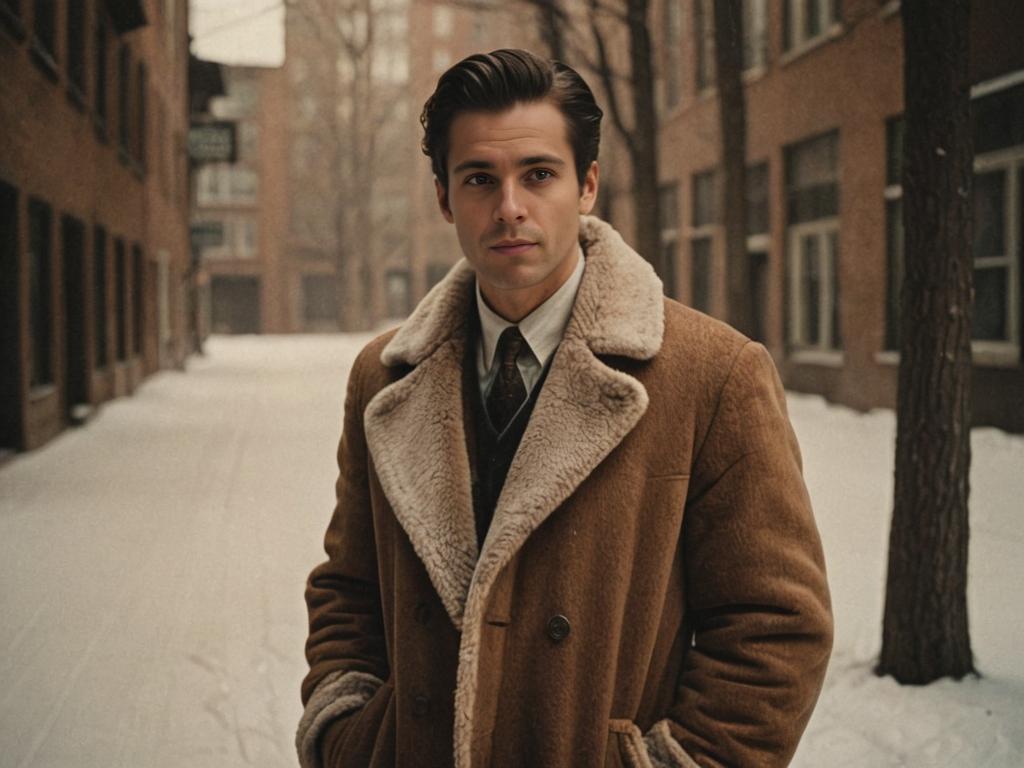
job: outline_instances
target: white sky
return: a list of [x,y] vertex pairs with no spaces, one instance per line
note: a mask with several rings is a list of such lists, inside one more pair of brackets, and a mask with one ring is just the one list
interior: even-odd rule
[[284,59],[284,0],[190,0],[190,30],[193,37],[192,50],[199,58],[231,64],[275,66],[282,64]]

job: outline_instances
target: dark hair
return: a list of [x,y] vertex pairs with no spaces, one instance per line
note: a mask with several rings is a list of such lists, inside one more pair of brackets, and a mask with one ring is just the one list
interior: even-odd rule
[[596,103],[591,89],[577,72],[561,62],[547,60],[522,49],[499,49],[487,54],[474,54],[453,65],[439,79],[435,90],[425,104],[419,120],[425,132],[421,145],[423,153],[431,158],[433,172],[446,191],[448,187],[449,128],[458,113],[470,111],[498,112],[519,104],[549,99],[566,118],[569,142],[573,150],[577,179],[581,186],[592,162],[597,159],[603,113]]

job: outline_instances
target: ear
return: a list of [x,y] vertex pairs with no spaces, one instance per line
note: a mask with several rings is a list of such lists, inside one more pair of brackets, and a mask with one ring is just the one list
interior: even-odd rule
[[599,167],[597,161],[593,161],[584,178],[579,201],[579,214],[589,214],[594,206],[599,186]]
[[445,219],[450,223],[454,223],[454,219],[449,206],[447,192],[435,175],[434,180],[435,190],[440,210]]

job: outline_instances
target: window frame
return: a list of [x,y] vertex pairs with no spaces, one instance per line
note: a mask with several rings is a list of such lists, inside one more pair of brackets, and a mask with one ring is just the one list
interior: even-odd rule
[[821,29],[816,34],[808,35],[805,28],[806,24],[805,4],[808,0],[785,0],[783,7],[784,14],[783,23],[783,44],[786,60],[794,58],[837,36],[842,30],[840,9],[837,0],[813,0],[822,16]]
[[[837,318],[841,309],[839,275],[840,259],[839,246],[840,216],[835,216],[794,224],[787,226],[788,283],[790,315],[787,340],[791,349],[790,357],[796,362],[841,363],[843,352],[841,325]],[[819,273],[818,310],[819,326],[817,343],[809,342],[804,333],[807,308],[804,304],[804,257],[803,242],[806,237],[815,237],[823,247],[819,248]],[[834,236],[836,244],[836,253],[830,253],[827,247],[829,239]],[[837,320],[838,329],[833,322],[834,316]]]
[[1006,319],[1007,336],[1005,340],[972,339],[972,352],[977,362],[993,365],[1019,365],[1021,358],[1021,339],[1020,335],[1021,301],[1020,271],[1021,267],[1022,231],[1021,209],[1023,204],[1021,187],[1024,180],[1024,144],[974,157],[973,175],[1001,170],[1005,172],[1003,198],[1004,254],[1000,256],[973,257],[973,269],[1005,268],[1007,276],[1006,301]]
[[[710,315],[714,304],[714,277],[715,245],[717,233],[720,226],[718,190],[719,176],[717,166],[691,174],[690,184],[691,199],[690,212],[690,225],[687,230],[687,237],[689,256],[690,282],[690,306]],[[697,258],[696,245],[703,242],[707,242],[707,267],[703,281],[705,285],[706,301],[705,306],[698,306],[695,301],[696,291]],[[708,218],[698,222],[698,187],[705,179],[710,185],[710,209]]]
[[[27,234],[28,280],[29,290],[27,298],[31,351],[29,358],[29,386],[32,391],[44,390],[55,385],[56,369],[54,362],[56,339],[54,292],[56,276],[54,272],[55,222],[53,207],[43,199],[31,196],[28,201],[28,230]],[[36,243],[37,232],[41,241]]]

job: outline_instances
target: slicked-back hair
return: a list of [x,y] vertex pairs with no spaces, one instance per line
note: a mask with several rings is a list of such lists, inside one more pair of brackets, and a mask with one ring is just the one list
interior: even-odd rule
[[424,131],[421,149],[431,160],[433,172],[447,193],[448,181],[449,130],[454,118],[460,113],[474,111],[499,112],[520,104],[547,100],[556,106],[565,118],[578,181],[581,187],[591,163],[597,159],[603,113],[597,104],[590,88],[575,70],[560,62],[544,59],[528,51],[519,49],[499,49],[486,54],[474,54],[453,65],[439,79],[435,90],[425,104],[419,119]]

